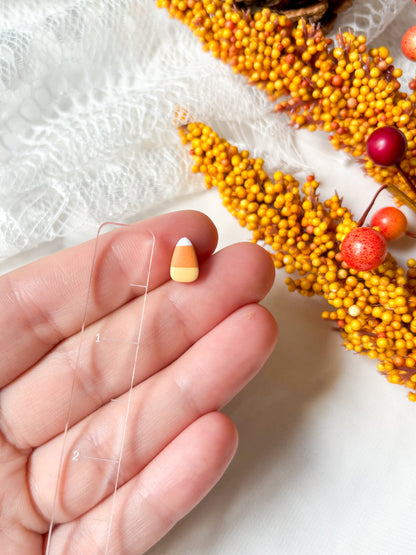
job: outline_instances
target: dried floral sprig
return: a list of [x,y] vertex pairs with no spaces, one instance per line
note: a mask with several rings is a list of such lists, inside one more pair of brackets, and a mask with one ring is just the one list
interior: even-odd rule
[[284,268],[290,276],[285,280],[290,291],[296,291],[306,297],[322,295],[332,307],[321,314],[323,318],[332,322],[341,335],[346,348],[379,361],[377,367],[391,383],[404,385],[410,390],[408,396],[411,401],[416,401],[416,259],[408,259],[407,269],[399,267],[395,259],[388,253],[383,263],[374,269],[365,271],[348,268],[341,254],[341,244],[347,234],[358,227],[351,214],[336,194],[322,202],[317,194],[318,182],[310,175],[302,187],[292,176],[276,172],[272,181],[263,168],[263,160],[252,158],[248,151],[240,151],[203,123],[191,123],[180,127],[182,142],[189,146],[194,162],[192,171],[203,173],[207,188],[217,187],[226,207],[241,225],[252,231],[253,241],[263,244],[270,251],[276,268]]
[[[392,58],[387,47],[367,49],[365,36],[338,32],[336,46],[319,28],[302,20],[295,25],[287,17],[274,14],[267,8],[252,14],[237,9],[232,0],[158,0],[157,4],[189,27],[202,43],[204,49],[231,66],[234,72],[244,75],[250,84],[264,90],[272,101],[276,112],[285,113],[296,128],[319,129],[330,133],[330,141],[335,149],[341,149],[362,161],[364,170],[378,182],[386,184],[399,203],[406,202],[414,211],[416,195],[403,178],[403,171],[412,181],[416,174],[416,94],[412,91],[408,94],[400,90],[401,69],[394,67]],[[382,126],[396,126],[404,133],[409,147],[399,167],[379,167],[366,156],[366,141],[375,129]],[[281,97],[291,97],[277,103]]]

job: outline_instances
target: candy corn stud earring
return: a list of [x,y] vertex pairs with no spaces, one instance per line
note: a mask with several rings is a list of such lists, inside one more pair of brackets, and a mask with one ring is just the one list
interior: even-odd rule
[[188,283],[195,281],[199,275],[199,267],[197,258],[194,247],[189,239],[183,236],[177,243],[172,256],[170,271],[171,279],[177,282]]

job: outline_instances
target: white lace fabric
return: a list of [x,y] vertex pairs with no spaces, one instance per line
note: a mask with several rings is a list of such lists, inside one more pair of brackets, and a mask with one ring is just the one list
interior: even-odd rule
[[[201,179],[190,172],[191,162],[184,152],[176,131],[175,116],[178,106],[186,109],[191,116],[211,124],[231,141],[293,173],[303,169],[305,163],[293,140],[294,130],[287,126],[287,121],[271,113],[271,105],[263,93],[247,85],[244,80],[200,48],[198,41],[184,25],[172,19],[151,0],[0,0],[0,260],[86,225],[97,225],[108,219],[124,221],[155,205],[201,187]],[[355,0],[352,7],[338,17],[337,27],[365,34],[370,42],[388,46],[394,55],[400,53],[400,37],[407,28],[406,7],[414,6],[411,0]],[[415,73],[413,64],[405,62],[403,84]]]

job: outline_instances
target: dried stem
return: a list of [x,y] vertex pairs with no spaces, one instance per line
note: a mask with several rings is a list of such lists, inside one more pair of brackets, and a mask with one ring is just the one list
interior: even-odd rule
[[401,167],[399,163],[398,164],[397,162],[396,167],[398,171],[409,187],[416,195],[416,187],[404,170]]
[[358,222],[358,227],[362,226],[369,212],[373,206],[375,201],[379,195],[383,190],[387,188],[386,184],[380,187],[374,196],[372,200],[363,214]]

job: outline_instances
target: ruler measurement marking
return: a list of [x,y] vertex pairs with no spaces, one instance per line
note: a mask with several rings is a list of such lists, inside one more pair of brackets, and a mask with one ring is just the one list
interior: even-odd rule
[[111,338],[103,336],[99,333],[97,333],[96,336],[95,343],[109,342],[133,345],[137,345],[137,341],[132,341],[123,339],[115,338]]
[[98,461],[109,462],[118,464],[119,463],[119,459],[118,458],[116,459],[100,457],[96,457],[87,455],[81,455],[81,457],[86,459]]

